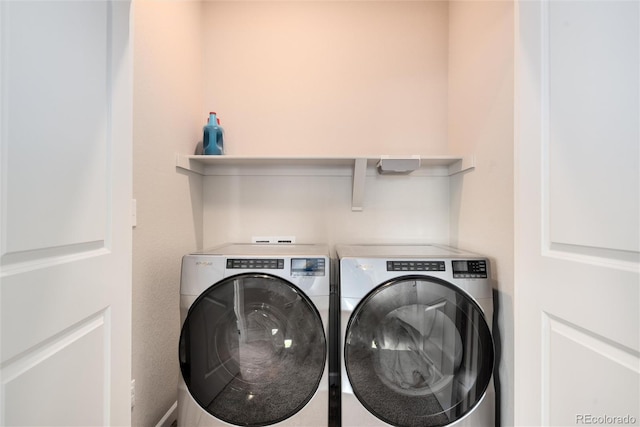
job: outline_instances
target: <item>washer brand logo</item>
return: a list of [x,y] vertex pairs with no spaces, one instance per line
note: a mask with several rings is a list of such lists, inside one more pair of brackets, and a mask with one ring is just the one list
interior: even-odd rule
[[194,264],[196,264],[196,266],[209,266],[213,265],[213,262],[209,261],[198,261]]
[[356,264],[356,268],[361,270],[365,271],[373,269],[373,265],[369,264]]

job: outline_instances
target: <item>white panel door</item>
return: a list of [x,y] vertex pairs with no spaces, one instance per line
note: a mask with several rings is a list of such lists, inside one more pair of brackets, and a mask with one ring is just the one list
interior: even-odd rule
[[593,1],[523,1],[518,2],[517,79],[516,206],[515,405],[516,425],[545,426],[596,425],[640,425],[640,200],[640,2],[599,0]]
[[1,262],[0,424],[8,426],[81,426],[130,424],[131,230],[131,77],[129,1],[1,1],[0,8]]

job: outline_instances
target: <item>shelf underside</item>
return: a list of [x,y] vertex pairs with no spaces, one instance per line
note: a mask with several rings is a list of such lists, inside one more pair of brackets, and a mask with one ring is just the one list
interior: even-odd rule
[[352,169],[357,161],[366,161],[368,167],[375,167],[381,159],[413,159],[418,158],[420,162],[420,169],[446,168],[445,175],[452,175],[473,168],[473,162],[463,156],[376,156],[324,157],[298,156],[249,156],[227,155],[218,156],[200,155],[177,155],[176,163],[177,167],[204,175],[246,174],[252,171],[281,169],[286,173],[286,169],[299,168],[311,175],[316,174],[327,175],[318,171],[324,169],[328,171],[342,169]]
[[[424,176],[449,176],[468,171],[475,167],[473,157],[451,156],[420,156],[416,155],[402,156],[322,157],[300,156],[248,156],[226,155],[219,156],[197,155],[177,155],[176,156],[176,168],[206,176],[241,175],[266,176],[270,175],[299,176],[353,176],[352,211],[362,211],[366,176],[378,173],[382,174]],[[388,169],[387,165],[392,165],[392,169]]]

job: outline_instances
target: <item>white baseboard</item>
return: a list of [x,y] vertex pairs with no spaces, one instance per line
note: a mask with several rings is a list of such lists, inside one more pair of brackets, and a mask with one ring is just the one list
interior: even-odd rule
[[156,427],[171,427],[172,423],[177,420],[177,402],[174,402],[173,404],[158,423],[157,422]]

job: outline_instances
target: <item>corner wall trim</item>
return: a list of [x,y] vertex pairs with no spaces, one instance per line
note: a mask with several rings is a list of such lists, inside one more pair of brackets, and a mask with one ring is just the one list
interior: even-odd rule
[[177,420],[177,401],[173,403],[173,404],[165,414],[156,425],[155,427],[171,427],[173,423],[173,422]]

